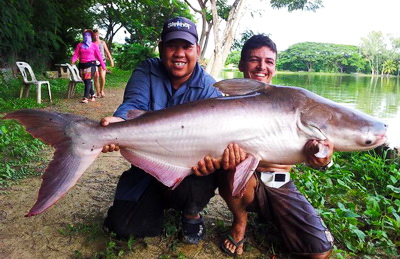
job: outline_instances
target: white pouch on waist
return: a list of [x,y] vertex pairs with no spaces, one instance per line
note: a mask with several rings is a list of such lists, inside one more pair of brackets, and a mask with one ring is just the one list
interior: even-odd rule
[[290,181],[290,173],[288,172],[261,172],[261,180],[266,186],[275,188],[279,188],[283,185]]

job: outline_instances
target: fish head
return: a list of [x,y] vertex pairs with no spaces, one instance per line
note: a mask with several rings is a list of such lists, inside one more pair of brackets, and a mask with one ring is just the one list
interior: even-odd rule
[[302,129],[310,138],[323,140],[328,139],[334,144],[335,151],[363,151],[372,149],[385,143],[387,139],[386,133],[388,126],[384,123],[373,117],[360,111],[343,106],[329,100],[322,98],[317,98],[317,100],[313,100],[305,105],[305,108],[300,111],[300,119],[298,124]]

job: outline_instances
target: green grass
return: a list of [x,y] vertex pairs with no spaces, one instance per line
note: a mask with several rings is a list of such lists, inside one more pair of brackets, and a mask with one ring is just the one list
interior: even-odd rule
[[350,255],[358,255],[363,254],[381,256],[389,255],[394,257],[399,255],[398,250],[400,246],[400,168],[399,161],[387,160],[373,152],[335,153],[335,165],[325,173],[302,166],[297,167],[293,176],[297,186],[319,212],[335,238],[336,252],[340,258]]

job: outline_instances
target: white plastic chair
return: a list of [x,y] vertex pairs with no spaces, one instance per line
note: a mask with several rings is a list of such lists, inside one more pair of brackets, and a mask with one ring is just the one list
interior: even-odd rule
[[70,81],[68,87],[68,98],[73,98],[75,94],[76,84],[79,83],[83,83],[83,81],[80,76],[79,74],[79,70],[76,65],[71,65],[67,63],[66,63],[68,71],[69,71]]
[[[47,85],[50,102],[52,102],[51,92],[50,85],[49,81],[38,81],[35,76],[30,65],[28,63],[24,62],[16,62],[16,64],[20,71],[22,75],[23,79],[23,84],[20,91],[20,98],[29,96],[29,88],[31,84],[32,84],[36,85],[37,101],[37,103],[41,103],[41,86],[43,85]],[[29,81],[28,74],[30,78],[30,80]]]

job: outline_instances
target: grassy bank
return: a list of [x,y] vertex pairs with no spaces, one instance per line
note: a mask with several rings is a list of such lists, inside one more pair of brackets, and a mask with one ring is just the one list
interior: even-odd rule
[[302,166],[297,167],[293,175],[299,189],[311,202],[319,212],[335,238],[336,248],[339,255],[351,255],[356,256],[361,254],[378,255],[381,259],[385,256],[398,256],[400,244],[400,170],[399,159],[385,159],[386,153],[378,155],[374,150],[370,152],[336,153],[334,159],[335,165],[325,172],[318,171]]

